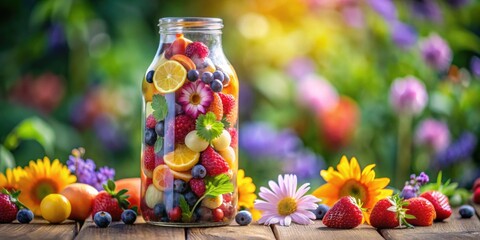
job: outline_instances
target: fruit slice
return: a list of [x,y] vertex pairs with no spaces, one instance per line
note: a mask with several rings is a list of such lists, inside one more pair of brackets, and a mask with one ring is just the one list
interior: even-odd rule
[[[226,73],[229,75],[230,79],[230,81],[228,85],[224,86],[223,90],[221,91],[224,93],[233,95],[235,99],[238,99],[239,86],[239,82],[237,76],[235,72],[231,73]],[[229,68],[232,69],[234,68]]]
[[236,171],[237,167],[236,158],[236,154],[235,150],[231,147],[227,147],[225,150],[219,151],[220,154],[228,164],[230,168],[231,169],[235,169]]
[[190,171],[183,172],[173,171],[175,170],[170,170],[173,175],[175,178],[176,179],[180,179],[185,181],[186,182],[190,181],[192,179],[192,175],[191,175]]
[[207,110],[207,112],[213,112],[216,116],[217,120],[222,120],[223,114],[223,106],[222,101],[220,97],[217,93],[213,93],[213,100]]
[[172,170],[181,172],[190,170],[193,166],[197,164],[199,160],[200,154],[189,149],[186,145],[180,144],[178,144],[173,152],[171,152],[164,156],[164,161]]
[[158,190],[162,191],[173,188],[173,177],[174,177],[169,168],[167,165],[159,165],[154,169],[153,174],[153,184]]
[[187,72],[185,68],[177,61],[169,60],[157,67],[154,74],[153,78],[153,82],[157,90],[161,93],[168,93],[173,92],[180,88],[184,83],[186,79]]
[[196,69],[195,63],[188,57],[184,55],[180,54],[176,54],[171,57],[170,60],[174,60],[178,62],[182,65],[184,66],[187,71]]

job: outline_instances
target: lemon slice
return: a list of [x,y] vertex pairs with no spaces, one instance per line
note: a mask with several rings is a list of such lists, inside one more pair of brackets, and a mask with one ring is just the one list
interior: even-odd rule
[[169,153],[164,156],[164,161],[167,166],[171,169],[175,171],[184,172],[190,170],[192,167],[198,163],[200,157],[200,153],[195,152],[189,149],[186,145],[180,144],[179,143],[174,151]]
[[185,68],[178,61],[168,60],[162,64],[157,67],[153,76],[153,82],[155,87],[159,92],[164,94],[173,92],[180,88],[184,83],[186,78],[187,72]]

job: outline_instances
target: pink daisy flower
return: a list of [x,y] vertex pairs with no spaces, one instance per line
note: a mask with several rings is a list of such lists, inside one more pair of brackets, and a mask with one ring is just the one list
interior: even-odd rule
[[278,223],[283,226],[289,226],[292,221],[298,224],[306,225],[314,222],[310,219],[315,219],[315,215],[309,210],[314,210],[317,208],[317,204],[321,200],[311,195],[304,195],[310,188],[308,183],[303,184],[297,191],[297,176],[295,175],[286,174],[283,178],[280,174],[278,180],[278,184],[273,181],[269,181],[269,185],[271,190],[261,186],[259,196],[264,200],[255,200],[254,208],[263,212],[262,216],[258,223],[267,225]]
[[188,82],[182,87],[178,101],[186,114],[195,119],[201,114],[205,114],[208,108],[213,100],[213,93],[209,86],[208,86],[201,81],[194,82]]

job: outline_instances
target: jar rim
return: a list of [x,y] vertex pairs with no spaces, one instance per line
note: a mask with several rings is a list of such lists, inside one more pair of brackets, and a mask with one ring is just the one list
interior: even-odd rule
[[223,20],[219,18],[199,17],[166,17],[164,18],[160,18],[158,24],[160,33],[168,33],[191,32],[206,32],[204,31],[212,32],[216,32],[221,33],[221,29],[223,28]]

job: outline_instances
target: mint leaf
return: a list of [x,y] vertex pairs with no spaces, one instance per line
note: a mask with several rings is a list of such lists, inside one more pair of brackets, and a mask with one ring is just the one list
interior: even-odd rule
[[154,109],[153,115],[156,121],[160,121],[164,120],[168,112],[168,108],[166,100],[164,96],[159,94],[154,94],[152,100],[152,104],[151,104],[153,111]]
[[180,195],[179,200],[180,207],[182,211],[182,220],[185,222],[189,222],[191,218],[192,214],[192,212],[191,212],[188,204],[185,199],[183,195]]
[[226,129],[230,128],[231,124],[230,123],[227,119],[225,115],[221,120],[221,121],[223,124],[225,129]]
[[210,142],[214,139],[220,136],[223,130],[224,126],[225,125],[221,122],[216,120],[216,117],[214,113],[210,112],[207,113],[207,114],[199,116],[196,121],[196,128],[198,136],[202,138],[208,142]]
[[159,153],[163,148],[163,139],[162,137],[158,137],[155,143],[154,147],[154,151],[155,153]]
[[233,184],[230,179],[226,174],[216,175],[213,179],[207,179],[207,181],[205,195],[213,197],[216,197],[222,194],[233,192],[234,188]]

